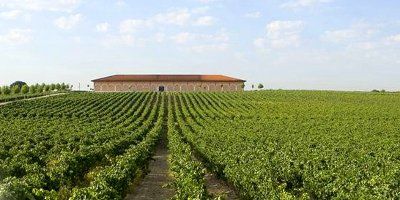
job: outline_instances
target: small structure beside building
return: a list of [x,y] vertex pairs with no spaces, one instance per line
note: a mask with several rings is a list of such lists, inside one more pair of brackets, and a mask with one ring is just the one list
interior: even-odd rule
[[94,85],[94,91],[99,92],[118,92],[141,91],[177,91],[181,92],[198,91],[243,91],[245,80],[230,77],[222,75],[115,75],[93,80]]

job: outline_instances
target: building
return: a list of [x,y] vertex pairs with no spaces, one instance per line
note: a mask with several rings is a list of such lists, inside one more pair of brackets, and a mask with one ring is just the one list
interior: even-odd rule
[[98,79],[92,80],[94,84],[94,90],[97,92],[117,92],[140,91],[215,91],[244,91],[244,84],[245,80],[238,79],[221,75],[114,75]]

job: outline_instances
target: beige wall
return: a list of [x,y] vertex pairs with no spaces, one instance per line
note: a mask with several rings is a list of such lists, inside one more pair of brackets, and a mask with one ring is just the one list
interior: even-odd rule
[[243,83],[239,82],[94,82],[94,88],[96,92],[115,92],[138,91],[158,91],[160,86],[164,86],[165,91],[183,91],[181,92],[190,91],[243,91],[243,86],[242,88]]

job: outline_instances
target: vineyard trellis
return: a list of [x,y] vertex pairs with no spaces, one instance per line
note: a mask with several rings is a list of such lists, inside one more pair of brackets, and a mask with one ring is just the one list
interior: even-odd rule
[[205,167],[212,171],[231,184],[243,199],[400,199],[400,96],[396,94],[300,91],[259,91],[255,92],[221,93],[75,93],[23,102],[17,102],[0,107],[0,199],[123,199],[131,182],[146,165],[161,134],[168,134],[169,163],[176,199],[213,199],[205,187]]

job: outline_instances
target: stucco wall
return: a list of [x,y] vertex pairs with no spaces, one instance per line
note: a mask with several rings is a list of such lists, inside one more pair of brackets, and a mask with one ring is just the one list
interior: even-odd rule
[[243,83],[239,82],[94,82],[94,88],[96,92],[115,92],[138,91],[159,91],[159,86],[164,86],[165,91],[180,91],[184,92],[191,91],[243,91],[243,86],[242,88]]

